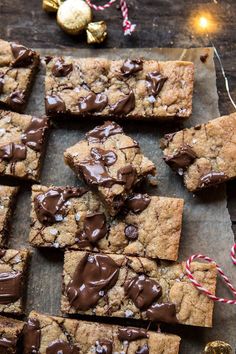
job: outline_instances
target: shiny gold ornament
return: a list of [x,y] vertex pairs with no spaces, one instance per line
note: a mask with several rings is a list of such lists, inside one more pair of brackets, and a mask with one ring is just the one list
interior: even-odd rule
[[43,0],[43,2],[42,6],[44,11],[49,12],[57,12],[57,11],[59,7],[62,2],[61,0]]
[[92,43],[102,43],[105,39],[107,36],[107,26],[105,22],[106,21],[98,21],[100,22],[95,22],[89,23],[86,30],[87,36],[87,43],[91,44]]
[[88,24],[92,21],[92,12],[89,6],[85,1],[81,0],[67,0],[61,4],[58,10],[57,15],[57,21],[60,27],[66,32],[73,35],[78,35],[82,30],[86,28]]
[[204,353],[207,354],[231,354],[233,353],[232,348],[228,343],[221,341],[212,341],[214,342],[209,342],[206,346],[204,350]]

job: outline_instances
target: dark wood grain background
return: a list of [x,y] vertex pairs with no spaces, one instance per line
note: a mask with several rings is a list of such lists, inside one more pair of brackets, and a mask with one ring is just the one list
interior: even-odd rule
[[[210,46],[212,41],[219,52],[228,78],[232,96],[236,101],[236,30],[235,26],[236,0],[142,0],[128,0],[130,20],[137,24],[137,31],[131,36],[124,36],[122,32],[122,18],[119,6],[115,4],[104,12],[95,12],[94,20],[103,19],[107,21],[109,35],[107,41],[99,46],[108,48],[123,47],[187,47]],[[72,37],[62,32],[56,23],[54,15],[49,15],[42,11],[41,0],[0,0],[0,37],[7,40],[17,40],[31,47],[39,47],[43,48],[52,47],[61,48],[73,46],[79,49],[87,46],[85,34],[78,37]],[[227,96],[224,81],[217,62],[217,84],[219,95],[219,103],[221,115],[231,113],[234,109]],[[216,28],[215,32],[208,35],[196,32],[192,19],[203,14],[210,14]],[[235,234],[236,236],[236,181],[228,183],[227,187],[228,197],[228,205]],[[104,2],[94,0],[94,4],[100,4]]]

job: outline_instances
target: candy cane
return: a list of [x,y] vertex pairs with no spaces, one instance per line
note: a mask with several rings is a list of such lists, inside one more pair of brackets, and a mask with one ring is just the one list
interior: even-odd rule
[[[120,5],[123,18],[123,25],[124,35],[131,35],[131,34],[135,29],[136,25],[131,23],[128,18],[128,9],[127,5],[126,0],[120,0]],[[102,5],[94,5],[90,0],[86,0],[86,3],[92,8],[97,11],[102,11],[111,6],[116,0],[111,0],[107,3],[101,6]]]
[[228,287],[232,292],[235,298],[236,296],[236,290],[231,283],[229,279],[225,274],[221,267],[212,259],[209,257],[199,254],[195,254],[197,255],[192,255],[186,262],[186,272],[188,277],[190,281],[198,290],[202,292],[207,296],[214,301],[217,301],[222,303],[231,304],[236,304],[236,299],[234,300],[222,298],[218,297],[214,295],[208,290],[201,285],[194,277],[190,269],[190,266],[192,262],[196,259],[202,259],[210,263],[211,263],[215,264],[218,272]]
[[236,265],[236,243],[232,246],[231,251],[230,253],[233,264]]

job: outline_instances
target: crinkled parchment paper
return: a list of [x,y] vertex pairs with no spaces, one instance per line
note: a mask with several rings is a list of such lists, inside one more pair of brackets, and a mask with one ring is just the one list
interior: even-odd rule
[[[163,134],[182,127],[174,127],[172,123],[160,126],[157,122],[134,122],[122,121],[123,129],[139,142],[145,154],[154,161],[158,169],[158,188],[151,187],[145,188],[148,192],[165,196],[177,196],[185,199],[185,207],[182,237],[180,251],[180,259],[184,260],[193,253],[201,253],[211,256],[224,268],[236,285],[236,274],[229,257],[229,251],[233,241],[233,236],[229,214],[226,205],[225,185],[220,186],[216,189],[207,190],[196,196],[187,192],[182,185],[182,180],[169,169],[162,160],[162,155],[159,145],[159,141]],[[147,49],[79,50],[67,49],[40,51],[43,55],[47,54],[83,56],[96,56],[114,58],[124,58],[129,56],[160,60],[189,60],[195,62],[195,85],[193,114],[186,126],[198,124],[219,116],[218,105],[218,97],[216,89],[216,79],[212,49]],[[61,280],[63,253],[57,250],[33,250],[28,289],[27,313],[33,308],[39,311],[60,315],[60,308]],[[97,121],[79,121],[75,124],[66,124],[62,127],[53,130],[50,137],[42,175],[42,184],[69,185],[76,185],[80,183],[69,168],[63,163],[63,151],[69,146],[80,140],[85,132],[96,125]],[[194,354],[201,353],[206,343],[211,340],[219,339],[227,341],[235,348],[236,344],[235,326],[236,320],[236,306],[230,305],[216,304],[214,315],[214,329],[206,329],[183,326],[161,326],[162,330],[176,333],[182,336],[181,353],[188,354]],[[30,224],[30,188],[23,187],[19,198],[14,218],[13,236],[9,246],[16,247],[28,246],[27,241]],[[34,86],[27,112],[36,115],[44,113],[43,94],[43,76],[44,72],[42,68]],[[223,296],[231,296],[220,280],[218,286],[218,292]],[[209,54],[205,64],[200,59],[200,55]],[[127,323],[126,320],[113,320],[116,323]]]

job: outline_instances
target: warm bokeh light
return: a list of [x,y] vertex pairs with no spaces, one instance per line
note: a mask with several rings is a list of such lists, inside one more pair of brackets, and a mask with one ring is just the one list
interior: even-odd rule
[[198,14],[194,14],[194,15],[190,17],[190,21],[191,27],[193,27],[195,32],[202,33],[210,33],[217,32],[218,29],[219,31],[219,23],[217,23],[217,22],[210,13],[206,11],[207,12],[199,12]]
[[209,24],[209,22],[207,18],[203,16],[202,15],[199,19],[199,27],[203,29],[207,29],[207,28]]

